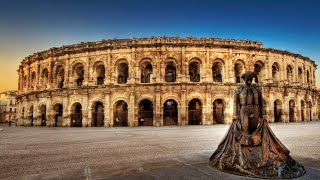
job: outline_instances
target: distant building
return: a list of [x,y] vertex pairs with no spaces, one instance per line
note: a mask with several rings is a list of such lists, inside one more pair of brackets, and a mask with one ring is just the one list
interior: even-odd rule
[[17,103],[16,99],[17,95],[17,92],[15,91],[6,91],[0,93],[0,123],[8,122],[10,121],[14,122],[16,121]]

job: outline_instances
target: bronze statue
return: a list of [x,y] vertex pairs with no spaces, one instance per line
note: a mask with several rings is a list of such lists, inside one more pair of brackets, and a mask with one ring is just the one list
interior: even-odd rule
[[[262,178],[294,178],[305,175],[305,168],[289,156],[289,151],[277,138],[273,133],[264,117],[262,91],[261,87],[258,83],[257,75],[254,72],[248,71],[240,77],[245,81],[245,84],[238,87],[235,91],[233,123],[231,125],[226,135],[220,143],[218,147],[211,157],[209,162],[210,166],[221,171],[238,175]],[[254,77],[257,84],[251,84]]]

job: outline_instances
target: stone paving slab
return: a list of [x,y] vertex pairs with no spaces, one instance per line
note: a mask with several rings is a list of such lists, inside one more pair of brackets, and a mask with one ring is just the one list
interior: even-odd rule
[[[217,125],[213,126],[167,127],[108,128],[57,128],[35,127],[16,127],[0,126],[4,130],[0,132],[0,179],[24,180],[45,179],[157,179],[254,179],[224,173],[211,168],[208,164],[208,160],[228,129],[229,125]],[[297,179],[320,179],[320,121],[315,122],[295,123],[284,123],[270,124],[272,130],[291,152],[291,156],[307,169],[306,175]]]

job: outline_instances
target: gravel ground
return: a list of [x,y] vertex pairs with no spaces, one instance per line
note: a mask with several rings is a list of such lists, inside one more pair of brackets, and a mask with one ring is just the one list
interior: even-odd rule
[[[163,168],[189,164],[203,163],[207,162],[209,158],[228,129],[229,125],[174,127],[95,128],[63,128],[29,127],[8,127],[1,124],[0,139],[0,178],[11,179],[97,179],[141,173]],[[271,128],[280,140],[291,152],[291,156],[303,164],[320,172],[320,121],[315,122],[293,123],[284,123],[270,124]]]

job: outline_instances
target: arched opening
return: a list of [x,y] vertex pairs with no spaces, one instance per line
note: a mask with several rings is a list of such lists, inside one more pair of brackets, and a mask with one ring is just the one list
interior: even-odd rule
[[212,69],[212,73],[213,81],[216,82],[222,82],[223,80],[223,64],[220,62],[215,62],[214,64],[213,62]]
[[25,115],[25,107],[22,108],[22,112],[21,115],[23,119]]
[[307,83],[309,86],[310,82],[310,77],[309,70],[307,70]]
[[91,126],[94,127],[103,127],[104,125],[104,107],[103,103],[98,101],[93,104],[92,121]]
[[141,71],[141,83],[149,83],[151,82],[153,69],[152,64],[149,62],[145,62],[140,65]]
[[164,126],[178,125],[178,115],[177,102],[171,99],[168,99],[164,104],[164,115],[163,113]]
[[31,88],[34,89],[32,88],[36,87],[36,72],[33,71],[31,75]]
[[114,114],[114,125],[112,126],[116,127],[123,126],[128,126],[128,106],[126,102],[122,100],[118,101],[115,105]]
[[282,122],[282,113],[283,115],[282,108],[282,102],[278,99],[274,101],[274,122]]
[[105,76],[105,67],[103,63],[101,62],[97,64],[96,63],[95,68],[96,84],[98,85],[102,85],[104,84]]
[[64,79],[65,71],[63,66],[61,65],[60,64],[57,68],[56,72],[57,84],[57,88],[63,88],[64,84]]
[[272,68],[272,77],[275,83],[279,81],[280,79],[280,78],[279,75],[280,77],[279,69],[280,71],[279,66],[277,63],[273,63]]
[[23,81],[23,88],[27,88],[27,76],[24,76]]
[[59,126],[59,127],[63,126],[63,105],[58,103],[59,104],[55,104],[53,108],[55,112],[55,118],[54,116],[55,120],[55,126]]
[[190,81],[193,82],[200,82],[200,66],[198,62],[194,61],[190,63],[189,66],[189,71]]
[[42,86],[45,90],[46,89],[48,81],[48,75],[49,77],[48,69],[46,68],[44,69],[43,69],[41,77],[42,79]]
[[201,101],[198,99],[193,99],[189,102],[188,107],[188,125],[201,125],[202,123],[202,108]]
[[223,124],[224,122],[224,113],[225,105],[222,99],[216,99],[213,103],[213,124]]
[[117,82],[119,84],[126,84],[127,82],[128,77],[129,73],[128,74],[129,69],[128,64],[123,62],[123,63],[118,64],[117,69],[118,73]]
[[71,127],[82,127],[82,105],[79,103],[74,103],[71,108]]
[[305,109],[305,104],[303,100],[301,100],[301,120],[304,121],[305,121],[304,113]]
[[41,105],[39,109],[40,109],[41,119],[41,126],[46,126],[46,120],[47,122],[46,115],[46,106],[45,105]]
[[73,71],[73,75],[75,79],[75,82],[76,86],[80,87],[81,86],[83,85],[84,77],[84,66],[80,63],[78,63],[74,65]]
[[237,83],[241,83],[241,76],[244,72],[244,62],[243,64],[242,60],[239,60],[235,63],[234,68],[234,72],[235,82]]
[[287,79],[289,83],[292,82],[293,82],[293,71],[291,66],[289,64],[287,67]]
[[146,100],[142,100],[139,105],[138,116],[138,122],[139,126],[153,126],[153,104],[150,100],[144,99]]
[[263,62],[259,61],[257,61],[254,65],[254,71],[256,75],[257,73],[258,78],[260,81],[260,83],[263,82],[264,76],[265,76],[264,73],[264,66]]
[[309,121],[312,121],[312,103],[310,100],[307,104],[308,115]]
[[302,82],[303,78],[302,77],[302,70],[299,66],[298,71],[298,81],[301,82]]
[[176,80],[176,68],[173,62],[170,62],[166,64],[165,73],[165,81],[168,82],[175,82]]
[[289,122],[295,122],[295,115],[294,117],[295,113],[295,104],[294,100],[290,100],[289,103]]
[[29,108],[29,112],[28,117],[30,122],[30,126],[33,126],[34,116],[33,112],[34,114],[34,109],[33,105]]

